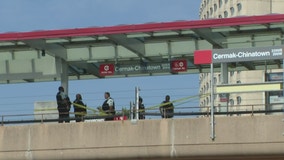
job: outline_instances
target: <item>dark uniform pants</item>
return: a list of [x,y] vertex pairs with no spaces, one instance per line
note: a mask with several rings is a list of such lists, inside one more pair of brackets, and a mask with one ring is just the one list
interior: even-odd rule
[[59,116],[58,122],[61,123],[65,122],[68,123],[70,122],[69,111],[69,110],[62,108],[58,108]]

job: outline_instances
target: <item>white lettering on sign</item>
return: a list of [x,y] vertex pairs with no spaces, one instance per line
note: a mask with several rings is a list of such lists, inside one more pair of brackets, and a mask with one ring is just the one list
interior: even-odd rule
[[164,63],[166,64],[161,64],[162,69],[165,70],[169,70],[170,68],[170,64],[168,63]]
[[161,64],[156,64],[140,65],[133,65],[117,66],[115,68],[115,72],[138,72],[142,71],[149,72],[154,71],[169,70],[170,68],[170,64],[168,63],[163,63]]
[[152,65],[154,66],[148,65],[150,66],[145,66],[141,67],[143,71],[144,70],[150,71],[157,70],[161,70],[161,66],[159,65]]
[[127,66],[125,67],[115,67],[115,71],[118,72],[128,72],[136,70],[135,69],[135,67],[131,66]]
[[272,56],[281,56],[283,53],[282,48],[278,48],[280,49],[273,49],[271,50],[272,54]]
[[[245,52],[231,53],[226,54],[222,54],[214,53],[213,55],[213,59],[219,60],[222,59],[226,59],[241,58],[249,58],[262,57],[269,56],[272,54],[268,51],[260,52],[254,51],[256,52],[247,52],[249,51]],[[276,52],[277,54],[279,53],[277,52]],[[282,56],[282,51],[281,54]]]

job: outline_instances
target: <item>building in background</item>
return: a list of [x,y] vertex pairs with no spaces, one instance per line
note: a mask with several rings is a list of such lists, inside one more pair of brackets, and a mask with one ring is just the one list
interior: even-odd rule
[[259,15],[284,13],[283,4],[284,6],[284,1],[282,0],[203,0],[201,1],[200,10],[200,14],[199,12],[200,19],[222,18],[227,18],[231,17],[244,16]]
[[[244,16],[264,15],[271,14],[280,14],[284,13],[284,0],[202,0],[201,2],[199,15],[201,20],[209,19],[222,18],[226,18]],[[261,92],[257,92],[253,93],[241,93],[221,94],[214,96],[214,106],[216,106],[216,111],[228,111],[251,110],[252,108],[255,110],[267,110],[276,108],[264,104],[272,103],[276,99],[280,102],[279,97],[283,95],[275,93],[273,94]],[[228,74],[228,84],[249,83],[261,83],[267,81],[269,76],[271,75],[270,73],[278,72],[282,72],[282,70],[272,70],[266,69],[268,70],[235,71],[230,71]],[[209,94],[211,85],[211,78],[210,73],[200,73],[200,94],[205,96],[200,96],[200,107],[204,106],[210,106],[212,101]],[[260,41],[256,37],[252,37],[247,41],[250,41],[246,45],[242,44],[233,42],[227,42],[227,46],[231,48],[239,48],[260,47],[261,43],[257,43],[250,42],[256,40]],[[214,73],[213,85],[222,84],[222,79],[220,73]],[[203,111],[208,108],[206,107],[203,110]]]

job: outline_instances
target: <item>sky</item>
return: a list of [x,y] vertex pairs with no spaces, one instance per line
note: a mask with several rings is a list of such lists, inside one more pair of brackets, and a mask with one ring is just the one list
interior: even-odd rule
[[[74,29],[74,28],[113,26],[125,24],[139,24],[155,22],[168,22],[184,20],[198,20],[200,0],[0,0],[0,33],[13,32],[21,32],[41,30]],[[81,93],[83,98],[83,102],[93,108],[100,106],[104,100],[104,92],[109,91],[115,102],[117,111],[123,108],[129,108],[130,101],[134,101],[135,93],[135,87],[139,87],[146,108],[159,104],[164,100],[165,95],[171,95],[171,101],[185,97],[198,95],[199,91],[199,74],[186,74],[184,75],[156,76],[123,78],[79,80],[69,82],[69,96],[73,102],[77,93]],[[34,108],[34,102],[43,101],[55,101],[55,97],[60,81],[50,82],[11,84],[1,84],[0,107],[0,115],[23,114],[33,114]],[[187,101],[182,104],[176,104],[177,109],[184,107],[197,107],[200,101],[195,98]]]

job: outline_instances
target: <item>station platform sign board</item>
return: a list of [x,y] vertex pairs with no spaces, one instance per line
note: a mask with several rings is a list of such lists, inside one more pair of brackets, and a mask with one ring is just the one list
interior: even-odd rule
[[279,59],[283,59],[284,57],[283,50],[284,52],[284,46],[271,46],[269,47],[261,47],[245,48],[225,49],[202,50],[195,51],[194,54],[194,64],[205,64],[218,63],[239,62],[249,61],[268,60]]
[[126,64],[115,64],[111,63],[107,64],[100,64],[100,69],[99,71],[101,76],[107,76],[125,74],[135,74],[152,73],[171,72],[175,72],[175,73],[179,72],[183,72],[187,71],[187,67],[188,67],[186,59],[183,59],[179,60],[173,60],[169,62],[148,62],[136,63],[130,64],[132,63]]

